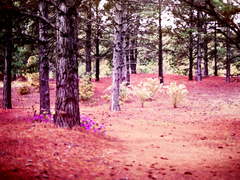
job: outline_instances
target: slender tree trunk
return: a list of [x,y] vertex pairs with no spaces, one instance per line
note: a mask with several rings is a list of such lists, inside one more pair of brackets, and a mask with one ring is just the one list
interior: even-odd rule
[[228,37],[226,41],[227,43],[227,51],[226,66],[226,82],[230,82],[230,40],[229,42],[230,34],[230,29],[228,26],[227,31],[227,35]]
[[[190,33],[189,36],[189,80],[193,80],[193,35],[192,31],[193,27],[193,8],[191,4],[190,13],[190,25],[191,31],[188,33]],[[192,4],[192,1],[191,2]]]
[[192,46],[193,48],[193,44],[192,31],[190,37],[190,42],[189,55],[190,55],[189,62],[189,80],[193,80],[193,50]]
[[54,123],[59,127],[64,127],[66,126],[71,128],[76,125],[80,125],[79,100],[79,94],[78,71],[77,51],[78,29],[78,14],[75,6],[68,6],[72,3],[68,0],[63,1],[58,0],[60,10],[59,10],[57,14],[56,23],[56,49],[57,56],[56,61],[56,95],[55,114]]
[[126,54],[126,32],[127,28],[126,19],[126,13],[125,0],[122,0],[122,29],[122,33],[121,38],[122,44],[121,42],[122,46],[121,61],[121,85],[122,83],[125,87],[126,86],[127,80],[127,71]]
[[202,59],[201,54],[201,36],[200,31],[201,25],[200,20],[201,22],[201,13],[199,9],[198,11],[198,39],[197,50],[198,54],[197,61],[197,68],[196,81],[202,81],[202,77],[201,66],[201,57]]
[[136,74],[136,64],[135,59],[136,61],[135,54],[135,49],[134,51],[135,47],[135,41],[137,40],[134,39],[130,41],[131,45],[130,46],[130,58],[131,68],[131,72],[132,74]]
[[[39,44],[39,55],[40,71],[39,69],[40,77],[40,114],[42,114],[44,110],[45,111],[49,114],[50,114],[50,104],[49,85],[49,68],[48,49],[48,42],[47,44],[48,37],[48,33],[47,26],[44,22],[40,21],[39,24],[39,38],[41,41]],[[46,18],[48,18],[48,8],[47,4],[43,1],[40,1],[39,3],[39,7],[40,15]]]
[[214,63],[215,61],[214,66],[214,75],[217,76],[218,76],[217,60],[217,35],[216,22],[215,23],[215,33],[214,38],[215,36],[215,59]]
[[99,81],[100,80],[99,76],[100,72],[100,60],[99,45],[99,37],[98,39],[99,35],[99,29],[97,29],[97,33],[95,42],[96,44],[96,81]]
[[[5,63],[4,76],[4,81],[3,94],[3,98],[2,109],[10,109],[12,108],[11,97],[11,72],[12,54],[12,41],[10,40],[12,37],[12,17],[11,13],[8,13],[6,16],[6,29],[5,38],[6,42],[4,56]],[[13,1],[9,2],[12,3],[12,2]]]
[[135,74],[137,73],[137,69],[136,71],[137,66],[138,54],[138,47],[137,49],[138,45],[138,38],[140,23],[140,15],[137,15],[137,16],[136,20],[137,18],[135,33],[135,35],[136,39],[135,37],[134,48],[134,62],[133,66]]
[[138,47],[137,49],[138,45],[138,39],[137,38],[138,32],[137,30],[136,37],[134,44],[134,57],[133,70],[135,73],[134,74],[138,73],[137,72],[137,71],[136,68],[137,70],[137,66],[138,52]]
[[92,25],[91,20],[91,1],[88,2],[87,13],[87,20],[86,35],[86,73],[91,73],[91,23]]
[[114,34],[114,48],[113,55],[112,74],[112,83],[111,102],[111,111],[120,111],[119,98],[119,73],[120,67],[119,63],[121,58],[122,44],[121,45],[122,25],[123,25],[122,18],[122,8],[121,1],[117,1],[115,5],[115,15],[114,19],[115,23]]
[[126,59],[127,73],[127,85],[126,83],[127,86],[130,85],[130,67],[129,52],[129,32],[127,33],[126,42],[126,50],[127,48],[126,53]]
[[100,69],[100,59],[99,44],[100,44],[99,41],[99,37],[100,33],[99,33],[100,31],[98,23],[99,23],[99,2],[96,7],[96,17],[97,21],[96,28],[95,45],[96,49],[96,81],[97,81],[101,80],[99,79]]
[[126,12],[127,12],[126,24],[127,28],[126,33],[126,60],[127,76],[127,84],[125,85],[129,86],[130,84],[130,61],[129,56],[130,40],[130,31],[129,24],[130,26],[129,21],[130,11],[129,4],[127,4],[126,8],[127,8]]
[[204,41],[204,45],[203,43],[204,47],[204,76],[207,77],[209,76],[208,71],[208,44],[207,29],[207,24],[205,21],[204,34],[205,34]]
[[162,28],[161,24],[162,25],[161,21],[162,21],[161,17],[162,13],[162,9],[161,4],[162,6],[162,1],[158,0],[159,6],[159,30],[158,28],[159,32],[158,31],[159,35],[159,53],[158,51],[159,65],[158,63],[159,67],[159,72],[160,84],[163,84],[164,83],[163,74],[163,58],[162,43]]

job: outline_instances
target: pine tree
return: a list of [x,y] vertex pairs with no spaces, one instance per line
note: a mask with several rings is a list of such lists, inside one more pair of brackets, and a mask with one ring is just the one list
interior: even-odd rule
[[78,15],[77,8],[80,2],[76,1],[77,3],[73,4],[73,2],[69,0],[61,1],[57,1],[58,7],[56,22],[56,47],[57,47],[56,51],[57,55],[56,64],[57,64],[56,71],[56,94],[55,115],[54,122],[58,127],[62,127],[66,126],[71,128],[76,125],[80,125],[79,112],[79,94],[78,71],[77,49],[78,31]]

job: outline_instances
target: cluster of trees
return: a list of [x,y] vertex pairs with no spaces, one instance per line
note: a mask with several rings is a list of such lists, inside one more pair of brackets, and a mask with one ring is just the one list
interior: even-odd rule
[[[101,58],[108,59],[112,69],[111,111],[120,111],[119,100],[119,83],[126,85],[130,84],[130,73],[136,73],[136,66],[137,62],[145,63],[157,59],[158,63],[160,83],[164,83],[163,74],[163,53],[171,56],[171,66],[176,67],[183,64],[190,66],[184,72],[189,75],[189,80],[193,80],[193,69],[196,65],[196,81],[202,81],[202,69],[204,69],[204,76],[209,76],[208,69],[209,59],[215,59],[215,76],[217,73],[220,51],[226,52],[226,58],[221,55],[227,70],[226,81],[230,83],[230,62],[239,65],[240,35],[240,26],[236,19],[239,15],[240,7],[238,0],[176,0],[172,1],[166,0],[111,0],[107,1],[99,0],[40,0],[36,1],[12,0],[0,0],[0,71],[4,72],[3,109],[11,108],[11,73],[17,73],[18,66],[24,66],[29,55],[38,55],[39,59],[40,89],[40,114],[43,110],[50,113],[49,81],[49,70],[53,69],[56,73],[56,98],[54,123],[60,127],[67,126],[71,128],[80,124],[79,117],[79,104],[78,63],[83,60],[86,64],[86,72],[90,73],[94,71],[96,80],[99,81],[99,68]],[[174,27],[162,27],[162,14],[171,13],[174,18]],[[92,69],[93,58],[96,69]],[[204,68],[202,68],[202,56],[204,60]],[[141,51],[146,52],[139,58]],[[218,48],[221,44],[225,48]]]

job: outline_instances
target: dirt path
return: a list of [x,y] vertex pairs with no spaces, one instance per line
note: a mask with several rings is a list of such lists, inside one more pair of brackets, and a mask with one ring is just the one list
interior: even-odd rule
[[[42,179],[46,178],[53,179],[178,179],[240,179],[240,117],[239,113],[240,103],[240,83],[224,83],[225,79],[220,77],[209,77],[200,82],[188,81],[187,76],[165,75],[165,84],[167,85],[174,81],[185,84],[189,92],[187,100],[177,108],[173,108],[166,94],[159,94],[157,99],[145,103],[144,108],[140,108],[140,103],[135,99],[121,106],[121,112],[109,112],[109,105],[103,100],[98,101],[95,106],[88,106],[80,103],[81,114],[87,115],[92,119],[105,124],[107,128],[106,137],[92,132],[85,132],[81,128],[76,130],[58,129],[54,125],[32,124],[21,117],[27,116],[27,111],[31,112],[32,104],[38,109],[39,103],[39,94],[35,93],[20,97],[13,89],[13,110],[0,110],[1,125],[0,152],[0,177],[12,179],[32,179],[33,177]],[[108,77],[94,83],[96,88],[94,98],[99,98],[110,84],[112,80]],[[136,84],[149,77],[156,77],[156,74],[139,74],[131,76],[131,84]],[[54,109],[55,89],[51,88],[51,104]]]

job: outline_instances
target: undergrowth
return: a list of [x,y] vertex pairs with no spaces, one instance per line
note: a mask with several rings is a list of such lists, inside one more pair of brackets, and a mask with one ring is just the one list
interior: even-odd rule
[[174,108],[177,108],[177,105],[185,100],[187,96],[188,92],[188,91],[185,85],[183,84],[176,85],[178,84],[175,82],[172,83],[171,82],[167,89],[167,93],[170,97],[171,103],[172,103]]
[[138,99],[139,99],[141,103],[141,107],[144,107],[144,102],[148,100],[154,100],[158,92],[163,92],[162,86],[163,85],[159,84],[159,80],[158,78],[152,79],[153,78],[148,78],[146,82],[141,82],[136,86],[132,86],[133,92],[132,90],[132,94],[136,95]]
[[79,86],[79,97],[80,101],[86,102],[90,102],[88,101],[92,100],[92,98],[94,94],[94,87],[91,82],[91,74],[87,73],[87,74],[83,76],[82,81],[82,82]]

